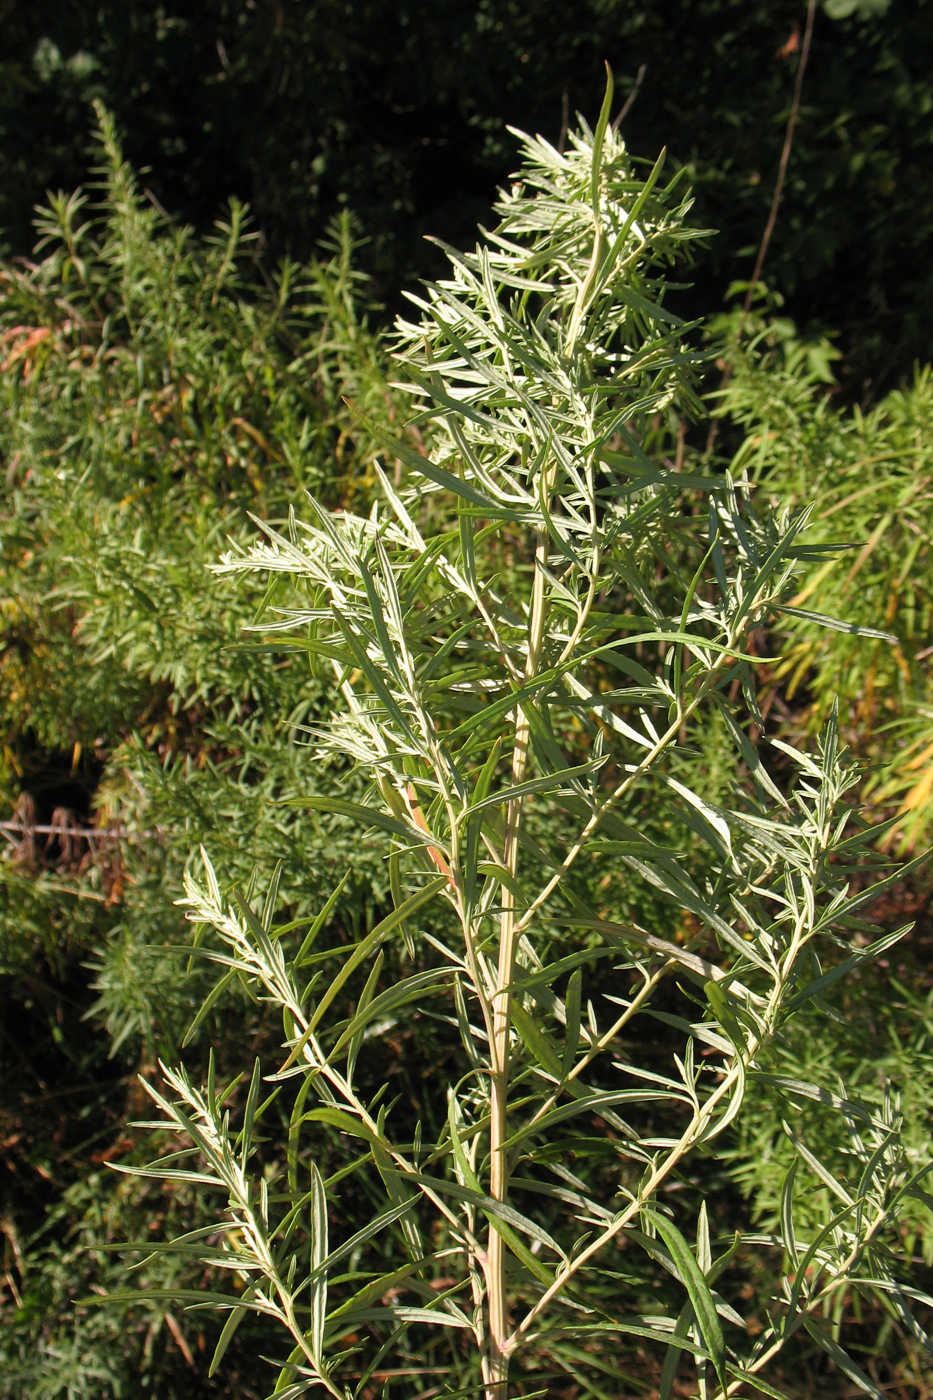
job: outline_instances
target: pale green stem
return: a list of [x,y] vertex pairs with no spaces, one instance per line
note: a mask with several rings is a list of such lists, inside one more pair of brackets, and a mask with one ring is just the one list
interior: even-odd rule
[[[511,993],[516,948],[522,932],[571,867],[603,817],[678,734],[685,719],[696,709],[719,668],[715,668],[685,710],[679,704],[675,720],[587,823],[565,860],[521,918],[517,919],[511,893],[502,885],[498,986],[493,1005],[494,1035],[491,1047],[490,1120],[490,1196],[505,1202],[508,1188],[508,1164],[504,1144],[507,1139],[508,1064]],[[601,1235],[549,1289],[516,1330],[509,1334],[505,1279],[505,1246],[500,1234],[490,1226],[486,1271],[490,1319],[490,1356],[485,1371],[486,1400],[507,1400],[509,1360],[522,1333],[577,1268],[628,1224],[643,1202],[640,1197],[608,1234]],[[544,567],[546,563],[546,536],[538,541],[525,676],[530,679],[537,666],[544,621]],[[682,1145],[651,1178],[645,1201],[692,1143],[696,1126],[711,1112],[734,1080],[728,1076],[683,1136]],[[512,775],[514,784],[523,780],[527,760],[529,725],[519,708],[516,720]],[[589,274],[582,285],[568,335],[568,349],[572,348],[589,292],[598,272],[600,239],[598,235]],[[512,803],[507,815],[503,865],[513,878],[517,867],[518,803]]]
[[476,607],[490,634],[495,648],[502,660],[512,679],[518,683],[521,673],[520,668],[514,663],[500,634],[492,616],[482,600],[477,593],[474,599]]
[[612,1042],[649,997],[657,985],[670,970],[678,965],[674,959],[670,959],[652,973],[645,981],[641,989],[615,1021],[590,1047],[584,1055],[578,1060],[561,1082],[529,1119],[526,1127],[531,1128],[555,1105],[563,1089],[577,1078]]
[[[683,1158],[702,1135],[720,1103],[730,1095],[744,1069],[744,1065],[753,1061],[770,1033],[771,1020],[783,993],[793,963],[791,959],[785,962],[784,977],[779,976],[772,993],[764,1019],[765,1029],[750,1040],[739,1058],[734,1059],[730,1068],[702,1106],[695,1109],[690,1122],[679,1139],[643,1184],[629,1205],[584,1249],[573,1259],[529,1310],[507,1341],[507,1351],[512,1353],[556,1295],[563,1290],[569,1281],[632,1222]],[[802,937],[801,920],[789,945],[796,956],[806,940]]]
[[279,1290],[282,1301],[283,1317],[288,1329],[317,1375],[319,1383],[337,1400],[346,1400],[346,1391],[338,1388],[321,1365],[320,1358],[314,1356],[295,1315],[291,1297],[283,1295],[280,1287]]
[[[834,1277],[815,1295],[808,1302],[802,1312],[808,1315],[824,1304],[834,1293],[848,1284],[848,1274],[866,1245],[884,1224],[887,1218],[883,1210],[872,1223],[871,1227],[852,1249]],[[781,1333],[770,1346],[745,1368],[749,1374],[757,1374],[786,1347],[788,1333]],[[745,1383],[743,1379],[737,1378],[731,1382],[725,1390],[719,1389],[717,1396],[731,1396]]]
[[700,1109],[694,1111],[690,1122],[677,1143],[655,1169],[626,1209],[569,1263],[528,1312],[508,1339],[507,1350],[512,1353],[538,1317],[547,1307],[553,1299],[584,1266],[632,1222],[684,1155],[690,1150],[720,1102],[733,1089],[740,1070],[734,1065]]
[[[678,700],[675,719],[646,753],[640,762],[619,782],[599,808],[593,812],[559,867],[548,880],[526,910],[516,926],[516,937],[522,934],[537,913],[550,897],[584,850],[588,841],[605,817],[660,755],[680,734],[682,727],[705,699],[721,668],[732,659],[728,649],[721,656],[720,661],[708,672],[703,684],[689,703],[684,708]],[[735,644],[731,639],[727,646],[731,647]]]
[[632,785],[678,735],[683,723],[702,698],[698,696],[685,711],[679,708],[675,721],[655,743],[635,769],[622,780],[597,810],[593,812],[559,867],[549,879],[518,922],[517,933],[521,934],[564,878],[584,849],[589,839],[612,807],[621,799]]
[[569,659],[581,637],[596,597],[597,587],[597,576],[600,563],[600,552],[598,548],[594,553],[589,584],[586,596],[581,606],[575,625],[554,665],[559,666]]
[[[508,1161],[504,1144],[508,1136],[507,1111],[509,1083],[509,1041],[511,1018],[511,992],[517,943],[516,912],[512,893],[503,882],[496,995],[493,999],[493,1033],[490,1049],[490,1197],[505,1203],[508,1192]],[[505,1348],[509,1325],[506,1291],[506,1249],[501,1233],[490,1224],[486,1265],[489,1314],[490,1351],[486,1381],[487,1400],[507,1400],[509,1358]],[[528,682],[537,673],[544,631],[545,601],[546,535],[542,532],[537,543],[524,680]],[[527,767],[530,732],[527,716],[521,706],[516,709],[511,779],[515,787],[523,781]],[[518,860],[518,837],[521,814],[521,802],[515,798],[508,804],[503,849],[503,866],[514,883]],[[545,499],[550,495],[554,469],[548,467],[544,487]]]

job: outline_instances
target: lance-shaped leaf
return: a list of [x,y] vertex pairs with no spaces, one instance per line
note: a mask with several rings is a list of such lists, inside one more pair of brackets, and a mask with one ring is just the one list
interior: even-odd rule
[[323,1352],[327,1305],[328,1230],[327,1200],[323,1180],[316,1165],[313,1161],[310,1168],[311,1180],[311,1218],[310,1227],[311,1249],[311,1272],[308,1288],[309,1294],[310,1326],[308,1336],[312,1359],[321,1372],[325,1370]]
[[669,1217],[644,1207],[642,1213],[655,1229],[667,1248],[676,1274],[686,1290],[702,1337],[712,1360],[721,1384],[725,1387],[725,1342],[715,1304],[709,1285],[687,1242]]

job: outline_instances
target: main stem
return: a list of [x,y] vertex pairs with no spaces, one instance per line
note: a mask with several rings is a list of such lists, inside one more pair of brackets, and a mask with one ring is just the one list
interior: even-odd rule
[[[490,1050],[490,1197],[505,1204],[508,1191],[508,1159],[504,1145],[508,1137],[509,1041],[511,1017],[511,994],[517,942],[526,920],[518,923],[512,889],[502,882],[499,951],[496,992],[493,998],[493,1035]],[[489,1314],[489,1355],[484,1364],[486,1400],[507,1400],[509,1363],[515,1340],[510,1334],[506,1280],[506,1248],[501,1233],[490,1223],[485,1269]],[[547,533],[541,528],[537,538],[524,682],[531,680],[538,670],[544,630]],[[572,355],[598,275],[603,248],[602,226],[596,214],[592,257],[571,315],[565,347],[568,358]],[[512,799],[507,808],[503,854],[503,864],[513,889],[517,870],[521,799]],[[511,775],[513,787],[523,782],[527,767],[530,729],[527,717],[519,704],[515,717],[515,734]],[[547,465],[541,491],[547,509],[553,489],[556,469],[553,464]]]
[[[504,1203],[508,1194],[507,1111],[509,1084],[509,1037],[511,1017],[511,987],[514,974],[517,920],[513,894],[504,882],[501,887],[500,939],[496,989],[492,1004],[493,1032],[490,1054],[490,1197]],[[506,1248],[501,1233],[490,1223],[485,1268],[488,1300],[490,1349],[485,1376],[487,1400],[507,1400],[509,1356],[505,1346],[510,1331],[506,1282]],[[524,682],[529,680],[537,673],[544,629],[545,597],[546,536],[541,531],[537,542]],[[503,864],[513,885],[517,870],[521,800],[512,798],[507,807],[503,854]],[[513,787],[523,782],[527,767],[530,731],[526,713],[517,706],[511,776]],[[550,482],[545,480],[545,493],[549,494]]]

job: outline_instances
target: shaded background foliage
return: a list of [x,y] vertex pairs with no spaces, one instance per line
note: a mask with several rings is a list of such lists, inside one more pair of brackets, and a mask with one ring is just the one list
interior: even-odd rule
[[[589,109],[605,60],[614,68],[620,94],[639,89],[624,126],[631,151],[652,158],[663,144],[692,171],[701,221],[723,231],[707,256],[693,299],[699,313],[718,305],[729,282],[748,274],[770,201],[804,28],[804,7],[795,0],[764,3],[586,0],[575,8],[572,25],[559,5],[499,0],[433,6],[417,1],[269,0],[205,0],[200,6],[88,4],[7,5],[0,126],[9,162],[0,198],[0,221],[16,253],[29,248],[31,208],[48,186],[70,188],[82,178],[90,96],[102,97],[126,133],[126,153],[163,205],[203,231],[230,194],[251,204],[271,255],[309,256],[327,219],[342,206],[365,212],[370,245],[364,260],[384,298],[440,263],[420,241],[423,232],[464,244],[512,160],[507,123],[557,139],[569,115]],[[788,312],[806,328],[833,328],[847,354],[846,376],[858,390],[888,388],[926,352],[926,312],[931,300],[933,201],[927,176],[931,139],[933,32],[927,0],[831,0],[819,8],[782,213],[768,259],[767,280],[788,299]]]
[[[280,800],[347,776],[309,772],[300,729],[329,704],[327,679],[240,644],[262,595],[205,579],[204,566],[244,524],[244,511],[280,519],[309,486],[332,503],[366,501],[376,447],[344,395],[374,419],[396,413],[380,350],[360,306],[396,306],[400,288],[441,265],[424,232],[464,246],[516,158],[506,122],[558,139],[577,108],[592,115],[608,58],[622,96],[635,94],[624,124],[629,147],[650,160],[664,144],[697,187],[695,222],[722,230],[702,252],[679,309],[709,317],[750,273],[771,198],[806,17],[803,3],[584,1],[573,14],[547,3],[415,4],[208,0],[191,8],[3,2],[0,80],[3,395],[2,622],[0,778],[6,818],[27,792],[47,825],[62,808],[77,825],[120,829],[115,845],[56,837],[5,867],[0,885],[2,1226],[3,1395],[258,1394],[248,1336],[222,1385],[202,1382],[206,1327],[173,1318],[158,1307],[124,1325],[104,1312],[75,1312],[75,1297],[118,1282],[123,1267],[101,1244],[196,1220],[196,1200],[118,1188],[102,1161],[135,1151],[123,1124],[139,1114],[134,1073],[174,1050],[199,993],[180,979],[178,894],[183,865],[202,838],[237,879],[288,854],[283,913],[307,915],[346,865],[352,878],[341,917],[365,922],[386,894],[379,852],[341,822],[324,825]],[[798,665],[796,698],[781,712],[782,676],[774,713],[795,732],[819,721],[818,706],[844,682],[847,731],[897,797],[922,785],[930,760],[929,454],[921,439],[933,413],[930,374],[913,377],[914,360],[927,358],[931,302],[931,9],[923,0],[830,0],[818,10],[785,194],[764,275],[785,320],[722,321],[720,349],[732,375],[720,448],[752,468],[776,504],[811,499],[825,485],[844,506],[868,459],[891,462],[891,486],[870,516],[845,507],[845,537],[875,541],[853,586],[839,574],[833,600],[898,632],[904,652],[816,649],[805,624],[787,624]],[[892,1006],[870,975],[838,998],[839,1031],[802,1039],[797,1064],[829,1061],[858,1080],[874,1072],[844,1022],[855,1006],[903,1092],[919,1145],[928,1140],[929,988],[922,935],[891,967],[899,982]],[[697,1190],[719,1192],[724,1224],[740,1191],[768,1218],[780,1186],[768,1105],[751,1113],[735,1156],[758,1170],[713,1163]],[[254,1049],[263,1046],[263,1019],[242,994],[202,1028]],[[93,98],[113,112],[126,159],[94,137]],[[661,421],[652,453],[691,452],[679,423]],[[388,1069],[417,1101],[404,1065],[412,1043],[397,1032]],[[673,811],[644,813],[664,840],[690,842]],[[415,1033],[426,1060],[444,1059],[443,1031],[422,1022]],[[923,910],[923,889],[884,914],[890,927]],[[714,776],[726,750],[712,732],[698,761]],[[907,489],[911,505],[894,532],[874,533]],[[924,1366],[914,1350],[893,1380],[909,1388]],[[330,218],[353,210],[365,241],[344,220],[319,249]],[[633,899],[609,875],[593,901]],[[883,778],[899,741],[914,766]],[[873,417],[839,413],[842,399],[878,406]],[[45,194],[85,184],[89,205]],[[83,278],[68,242],[83,237]],[[760,449],[779,425],[782,452]]]

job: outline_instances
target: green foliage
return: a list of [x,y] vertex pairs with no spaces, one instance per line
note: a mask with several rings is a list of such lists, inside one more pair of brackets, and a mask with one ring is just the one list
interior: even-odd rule
[[[378,922],[334,939],[340,884],[312,922],[276,919],[280,872],[261,890],[240,894],[234,868],[187,875],[186,903],[223,988],[242,981],[283,1017],[278,1069],[264,1074],[258,1058],[233,1081],[170,1067],[149,1091],[172,1144],[135,1176],[203,1188],[218,1206],[209,1225],[153,1250],[212,1270],[214,1287],[171,1290],[176,1300],[215,1307],[224,1317],[210,1372],[246,1319],[265,1322],[277,1395],[410,1393],[412,1381],[451,1396],[557,1393],[569,1377],[580,1395],[604,1396],[624,1339],[658,1357],[661,1396],[671,1396],[681,1366],[701,1395],[782,1394],[762,1373],[802,1333],[864,1394],[881,1393],[827,1317],[858,1290],[925,1344],[919,1313],[933,1302],[904,1275],[899,1219],[930,1204],[920,1185],[931,1163],[906,1142],[893,1100],[862,1106],[822,1076],[785,1072],[796,1026],[848,969],[891,948],[903,929],[864,946],[863,906],[890,886],[870,857],[872,831],[852,818],[852,774],[831,715],[811,753],[757,744],[754,635],[784,613],[804,570],[829,552],[805,535],[806,513],[761,513],[733,480],[646,452],[658,414],[694,407],[690,334],[669,305],[671,264],[694,235],[681,182],[638,176],[610,122],[611,83],[595,132],[583,125],[562,153],[539,138],[520,137],[524,166],[497,205],[500,224],[472,254],[450,253],[451,274],[412,299],[418,319],[398,322],[397,373],[414,409],[408,436],[385,429],[384,450],[398,464],[367,515],[312,500],[306,516],[229,547],[220,570],[276,580],[283,642],[332,668],[340,698],[312,730],[319,762],[354,765],[366,788],[298,798],[307,812],[335,811],[378,838],[388,858],[393,910]],[[758,1091],[792,1117],[796,1163],[784,1176],[779,1220],[769,1233],[710,1229],[703,1168]],[[610,862],[657,891],[669,915],[664,932],[582,897],[573,877],[587,868],[592,889]],[[808,1142],[811,1103],[849,1130],[856,1170],[837,1179]],[[629,819],[632,796],[663,812],[678,804],[699,864]],[[414,1099],[395,1094],[379,1047],[405,1036],[422,1085]],[[737,1311],[743,1269],[762,1254],[773,1281],[754,1321]],[[693,750],[711,726],[732,755],[711,796]],[[832,1192],[831,1210],[816,1219],[795,1209],[806,1178]],[[560,814],[564,838],[552,845],[538,814]],[[421,1029],[427,1020],[441,1027],[441,1055]]]
[[[249,260],[251,238],[238,205],[203,245],[170,223],[140,195],[102,112],[100,209],[88,215],[87,196],[55,196],[39,218],[41,262],[5,271],[3,390],[8,471],[3,527],[4,654],[0,665],[8,799],[16,803],[20,784],[39,800],[39,824],[52,816],[40,786],[68,752],[73,758],[58,786],[93,792],[99,824],[117,837],[104,859],[93,835],[73,843],[76,893],[144,928],[143,902],[158,929],[178,928],[167,894],[194,836],[226,820],[231,859],[248,838],[277,853],[293,825],[272,800],[304,779],[306,765],[296,727],[325,693],[300,663],[243,645],[243,631],[262,592],[247,590],[232,602],[202,562],[243,524],[243,513],[284,514],[307,484],[333,497],[364,489],[369,447],[351,423],[340,395],[353,394],[365,410],[369,395],[388,396],[367,330],[354,311],[349,229],[340,225],[330,263],[301,269],[285,264],[269,286]],[[136,964],[159,1002],[176,973],[143,974],[144,957]],[[352,463],[360,484],[334,474],[334,460]],[[379,882],[363,855],[361,891]],[[266,722],[270,713],[287,726],[281,743]]]
[[[4,1369],[0,1390],[6,1396],[27,1394],[46,1400],[99,1400],[103,1395],[118,1400],[144,1395],[160,1400],[183,1400],[192,1393],[192,1380],[210,1335],[199,1315],[173,1311],[157,1291],[197,1284],[182,1260],[163,1257],[145,1262],[137,1272],[137,1281],[153,1294],[148,1305],[134,1310],[100,1309],[84,1300],[117,1291],[125,1277],[125,1264],[112,1250],[112,1241],[128,1232],[144,1236],[155,1222],[173,1229],[187,1229],[199,1213],[195,1193],[176,1188],[162,1193],[153,1187],[142,1191],[98,1164],[81,1180],[68,1187],[34,1236],[17,1242],[22,1270],[15,1307],[6,1310],[3,1344]],[[228,1382],[244,1400],[258,1400],[248,1350],[236,1347],[230,1352]],[[198,1378],[197,1393],[217,1397],[231,1392]]]
[[[850,550],[813,568],[774,629],[774,645],[783,658],[773,671],[784,702],[815,731],[838,701],[843,732],[870,770],[867,793],[900,814],[893,838],[904,848],[928,841],[933,820],[933,694],[928,656],[933,629],[933,455],[933,378],[928,367],[918,370],[911,386],[892,392],[869,412],[842,411],[833,403],[832,352],[826,343],[805,344],[786,321],[739,315],[719,323],[727,336],[728,377],[720,396],[720,411],[741,428],[745,437],[731,467],[735,473],[747,472],[775,504],[797,506],[819,500],[810,536],[822,543],[844,543]],[[842,620],[840,630],[830,633],[809,620],[812,609]],[[852,627],[879,629],[871,640],[857,634]]]
[[[903,1168],[915,1170],[928,1161],[931,1120],[928,1088],[931,1071],[931,997],[912,990],[918,974],[904,945],[884,958],[883,967],[892,969],[881,987],[870,959],[829,993],[818,1013],[802,1018],[792,1039],[777,1049],[770,1070],[780,1084],[800,1076],[831,1086],[854,1103],[842,1132],[830,1098],[807,1115],[807,1143],[835,1182],[850,1182],[864,1145],[858,1137],[867,1119],[866,1107],[878,1122],[896,1115],[902,1120]],[[752,1096],[737,1126],[735,1146],[722,1154],[732,1177],[753,1198],[757,1221],[766,1229],[779,1230],[783,1187],[796,1156],[795,1130],[800,1104],[784,1099],[784,1125],[776,1123],[773,1083],[765,1083]],[[904,1202],[901,1224],[904,1255],[929,1268],[933,1262],[933,1244],[928,1233],[928,1218],[923,1201]],[[830,1212],[834,1190],[824,1174],[822,1183],[801,1197],[797,1206],[798,1223],[813,1237]],[[866,1036],[870,1036],[876,1049],[870,1058],[865,1056]]]
[[[365,498],[375,450],[356,414],[392,411],[379,351],[360,311],[350,221],[335,224],[321,262],[263,270],[243,207],[235,204],[205,240],[176,225],[143,194],[101,109],[96,180],[88,192],[51,196],[39,215],[35,258],[0,268],[0,410],[4,472],[0,513],[0,774],[5,842],[0,861],[0,967],[5,1071],[0,1113],[13,1153],[2,1217],[23,1246],[6,1260],[2,1372],[18,1394],[136,1394],[139,1375],[160,1396],[170,1395],[166,1350],[191,1374],[166,1325],[133,1327],[118,1348],[105,1315],[75,1319],[68,1274],[97,1228],[95,1247],[126,1233],[133,1216],[126,1193],[108,1200],[101,1173],[75,1205],[101,1132],[119,1141],[120,1119],[98,1102],[99,1124],[88,1128],[82,1097],[178,1048],[203,977],[185,981],[187,926],[174,904],[193,842],[210,837],[245,881],[257,856],[267,865],[298,849],[281,895],[297,913],[314,909],[339,872],[349,872],[342,924],[364,926],[388,897],[383,861],[338,817],[307,818],[287,803],[296,792],[346,790],[346,766],[311,764],[303,730],[310,716],[332,704],[333,685],[301,656],[272,655],[245,633],[267,591],[247,587],[235,597],[207,571],[206,561],[246,527],[247,510],[283,521],[309,485],[332,502]],[[227,1028],[252,1035],[248,997],[224,1008]],[[72,1209],[85,1219],[67,1233]]]

